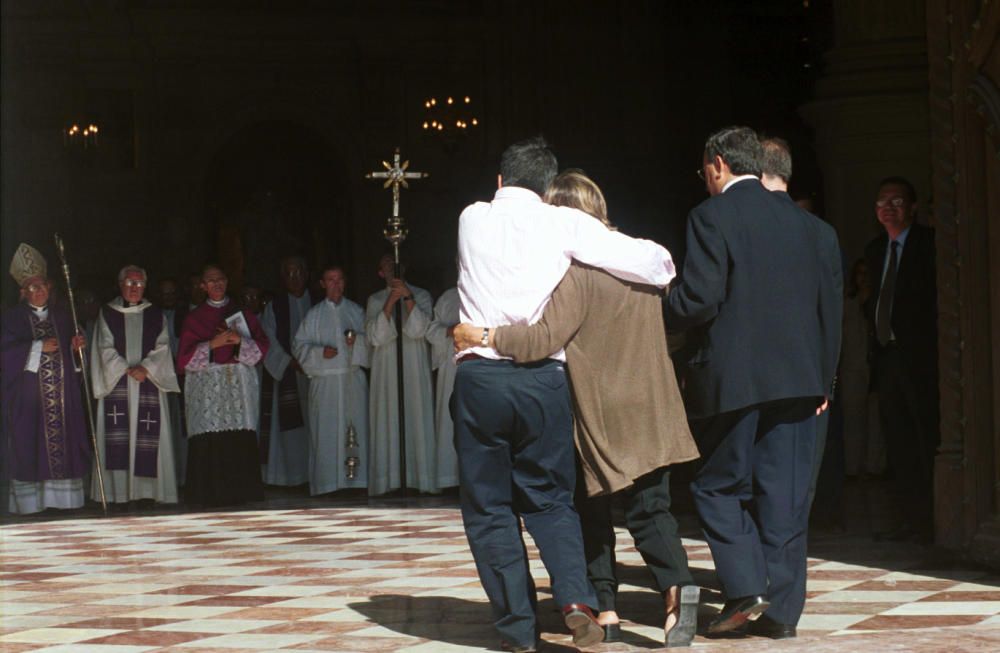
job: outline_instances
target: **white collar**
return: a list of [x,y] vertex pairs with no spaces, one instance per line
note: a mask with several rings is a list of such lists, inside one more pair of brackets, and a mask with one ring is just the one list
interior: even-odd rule
[[346,298],[342,297],[340,301],[341,302],[335,302],[329,299],[330,298],[325,298],[325,302],[331,306],[338,308],[343,305],[344,299]]
[[757,179],[759,182],[759,178],[755,175],[748,174],[736,176],[730,179],[730,181],[725,184],[721,192],[723,193],[735,184],[741,181],[748,179]]
[[525,188],[516,186],[503,186],[497,190],[493,200],[506,199],[519,199],[540,202],[542,202],[542,198],[535,192]]
[[109,307],[123,313],[138,313],[143,311],[150,307],[151,303],[147,299],[143,298],[139,303],[132,306],[127,305],[123,297],[120,295],[107,304]]
[[230,300],[228,296],[224,296],[222,300],[217,301],[207,298],[206,301],[209,305],[215,308],[220,308],[226,306]]

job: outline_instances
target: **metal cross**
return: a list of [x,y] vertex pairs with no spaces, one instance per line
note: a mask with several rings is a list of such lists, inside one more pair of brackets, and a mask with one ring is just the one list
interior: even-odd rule
[[106,415],[112,417],[114,426],[117,426],[117,418],[122,416],[126,416],[126,413],[117,413],[117,407],[116,405],[112,407],[112,411]]
[[150,424],[156,424],[158,420],[151,420],[151,412],[147,411],[146,419],[142,420],[138,420],[145,425],[147,431],[151,430]]
[[409,164],[408,160],[401,163],[400,148],[396,146],[392,165],[385,161],[381,161],[385,171],[366,173],[366,179],[386,179],[383,188],[392,187],[393,195],[393,218],[399,218],[399,202],[400,196],[399,187],[408,188],[407,179],[421,179],[429,177],[429,173],[407,171]]

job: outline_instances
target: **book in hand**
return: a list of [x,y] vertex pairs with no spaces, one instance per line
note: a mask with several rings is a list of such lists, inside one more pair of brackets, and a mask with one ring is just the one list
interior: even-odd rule
[[248,324],[242,312],[238,312],[226,318],[225,322],[228,328],[236,332],[243,338],[251,339],[251,334]]

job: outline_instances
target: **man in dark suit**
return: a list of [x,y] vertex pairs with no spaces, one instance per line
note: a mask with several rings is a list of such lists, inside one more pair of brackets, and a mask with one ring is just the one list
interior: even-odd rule
[[931,539],[933,524],[933,461],[939,438],[937,351],[937,306],[934,229],[914,222],[918,209],[915,188],[904,178],[890,177],[880,182],[875,211],[885,232],[868,244],[865,253],[871,287],[879,289],[866,306],[869,318],[875,326],[876,338],[873,344],[873,369],[883,431],[886,437],[888,462],[900,495],[903,521],[897,529],[881,536],[889,540]]
[[[764,187],[773,192],[787,202],[795,205],[802,210],[802,218],[815,230],[822,244],[821,250],[828,273],[822,278],[835,284],[833,291],[842,300],[830,306],[838,316],[843,312],[843,288],[844,266],[838,238],[834,228],[803,207],[788,194],[788,186],[792,173],[792,159],[788,142],[778,137],[762,138],[761,182]],[[825,451],[829,447],[835,453],[838,446],[837,440],[831,441],[827,439],[831,411],[828,406],[817,417],[817,430],[814,463],[807,504],[811,509],[816,493],[821,470],[824,466]],[[835,351],[824,352],[824,378],[835,376],[839,361],[839,348]],[[841,323],[831,324],[828,316],[822,323],[840,331]],[[828,396],[832,402],[834,398],[832,391]],[[843,478],[843,473],[841,469],[838,478]],[[824,343],[832,340],[824,338]]]
[[819,233],[796,206],[764,188],[759,181],[762,148],[756,134],[747,127],[729,127],[713,134],[706,142],[701,171],[711,197],[693,209],[687,219],[687,253],[680,285],[672,290],[665,303],[668,330],[686,330],[694,347],[685,378],[685,398],[691,427],[705,460],[692,485],[692,492],[726,598],[722,612],[708,627],[710,634],[735,630],[765,612],[775,636],[793,636],[805,601],[807,500],[813,462],[816,414],[833,384],[831,357],[839,348],[839,301]]

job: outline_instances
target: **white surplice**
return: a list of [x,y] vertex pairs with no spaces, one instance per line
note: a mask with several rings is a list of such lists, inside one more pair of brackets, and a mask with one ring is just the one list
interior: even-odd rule
[[458,323],[460,303],[457,288],[452,288],[441,294],[434,307],[434,319],[428,329],[426,337],[431,346],[432,368],[437,371],[435,390],[436,474],[438,488],[459,486],[458,464],[456,451],[454,445],[454,428],[449,408],[449,402],[453,390],[457,366],[454,357],[454,338],[448,335],[448,329]]
[[[105,442],[104,398],[110,394],[129,367],[142,366],[148,371],[147,377],[159,389],[160,421],[160,434],[157,455],[157,477],[136,476],[134,470],[139,401],[139,382],[128,377],[129,470],[114,470],[102,469],[106,497],[109,502],[124,502],[141,499],[153,499],[158,502],[174,503],[178,501],[175,465],[175,453],[173,449],[170,407],[167,394],[180,392],[172,357],[166,320],[162,324],[154,346],[143,359],[141,355],[143,335],[143,312],[153,306],[146,300],[133,307],[125,306],[122,298],[118,297],[107,304],[105,309],[123,313],[126,344],[124,359],[115,348],[114,337],[102,314],[96,321],[90,358],[93,395],[98,400],[95,418],[96,437],[101,461],[106,465]],[[91,482],[90,497],[96,500],[100,500],[100,488],[95,459]]]
[[[358,304],[343,297],[339,305],[324,299],[309,311],[293,338],[293,352],[309,379],[309,425],[310,441],[309,482],[312,496],[346,488],[367,488],[368,438],[368,384],[363,368],[369,367],[368,342],[364,332],[364,312]],[[349,423],[355,427],[359,449],[358,462],[353,480],[347,478],[346,456],[347,430]],[[353,347],[348,347],[344,333],[348,328],[355,331],[356,339]],[[323,351],[326,346],[337,348],[337,355],[331,358],[324,358]]]
[[[183,411],[183,388],[180,393],[172,393],[167,396],[170,407],[171,425],[173,433],[172,437],[174,449],[176,473],[178,486],[183,486],[185,477],[187,450],[187,443],[186,422]],[[176,361],[179,343],[179,334],[176,329],[176,309],[170,309],[162,308],[167,325],[172,360],[174,361],[176,372]]]
[[[386,317],[382,309],[390,291],[384,289],[370,296],[367,304],[365,330],[372,348],[371,369],[369,465],[369,494],[378,495],[400,487],[397,370],[395,306],[392,319]],[[432,299],[428,291],[409,285],[416,303],[407,317],[403,307],[403,356],[406,446],[407,486],[425,492],[438,491],[434,472],[435,460],[435,443],[429,346],[424,338],[432,316]]]
[[[291,353],[286,351],[276,339],[277,328],[273,302],[266,306],[261,319],[261,326],[271,342],[264,360],[264,373],[272,377],[274,390],[272,398],[270,440],[268,454],[268,462],[263,471],[264,482],[271,485],[292,486],[307,483],[309,476],[309,414],[308,409],[309,381],[306,375],[296,372],[296,378],[303,423],[300,427],[279,432],[279,386],[280,380],[291,361]],[[289,308],[289,338],[293,338],[306,314],[313,307],[311,298],[308,292],[299,297],[288,294]]]

